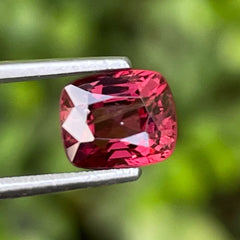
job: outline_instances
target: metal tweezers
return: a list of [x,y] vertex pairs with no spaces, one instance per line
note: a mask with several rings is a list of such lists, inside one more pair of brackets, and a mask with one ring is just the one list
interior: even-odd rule
[[[141,170],[138,168],[128,168],[124,169],[117,169],[103,170],[85,171],[66,173],[59,173],[38,175],[26,176],[6,177],[0,178],[0,199],[7,198],[12,198],[64,191],[83,188],[133,181],[138,179],[141,174]],[[124,57],[100,57],[96,58],[88,58],[45,60],[13,62],[12,61],[0,63],[0,83],[6,83],[30,80],[36,80],[53,77],[60,77],[72,75],[78,75],[83,73],[87,73],[118,69],[126,69],[131,67],[131,64],[128,58]]]

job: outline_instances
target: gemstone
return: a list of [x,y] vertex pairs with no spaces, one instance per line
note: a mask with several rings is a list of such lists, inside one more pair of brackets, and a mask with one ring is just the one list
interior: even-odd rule
[[172,94],[167,82],[161,74],[153,71],[127,69],[129,70],[121,70],[105,72],[78,80],[64,87],[60,100],[60,119],[64,146],[67,157],[75,166],[90,169],[100,169],[117,168],[138,167],[162,161],[169,157],[172,153],[176,143],[177,133],[177,129],[175,105]]

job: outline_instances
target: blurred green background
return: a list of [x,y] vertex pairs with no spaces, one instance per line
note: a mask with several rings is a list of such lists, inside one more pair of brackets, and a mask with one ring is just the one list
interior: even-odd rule
[[[12,200],[0,200],[0,239],[17,239],[34,240],[63,239],[146,240],[171,239],[186,240],[225,240],[240,239],[240,71],[240,0],[150,0],[146,1],[134,0],[123,1],[97,0],[60,0],[56,1],[44,0],[0,0],[0,60],[10,60],[97,56],[128,56],[132,61],[134,68],[158,70],[167,78],[175,97],[179,123],[179,138],[176,150],[171,158],[161,163],[143,168],[143,175],[139,181],[131,183],[63,193]],[[71,80],[66,78],[49,81],[3,84],[0,87],[0,176],[7,176],[78,170],[66,160],[61,141],[58,114],[58,100],[61,89]]]

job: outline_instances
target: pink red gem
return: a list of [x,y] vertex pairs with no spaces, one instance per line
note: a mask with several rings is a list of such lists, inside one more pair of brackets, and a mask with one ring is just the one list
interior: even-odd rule
[[60,115],[63,140],[67,157],[75,166],[92,169],[124,168],[125,167],[138,167],[158,162],[163,160],[170,156],[174,149],[177,135],[177,130],[175,106],[172,94],[166,80],[159,73],[152,71],[130,69],[107,72],[77,80],[63,89],[60,101]]

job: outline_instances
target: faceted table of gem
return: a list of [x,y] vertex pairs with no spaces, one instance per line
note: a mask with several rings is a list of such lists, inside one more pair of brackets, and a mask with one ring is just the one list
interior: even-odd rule
[[92,169],[101,169],[131,167],[138,167],[161,161],[169,157],[173,151],[175,146],[177,134],[177,130],[175,106],[171,91],[166,81],[161,74],[153,71],[139,70],[130,70],[111,71],[88,77],[78,80],[65,87],[62,92],[60,102],[60,114],[62,133],[65,150],[67,157],[75,166]]

